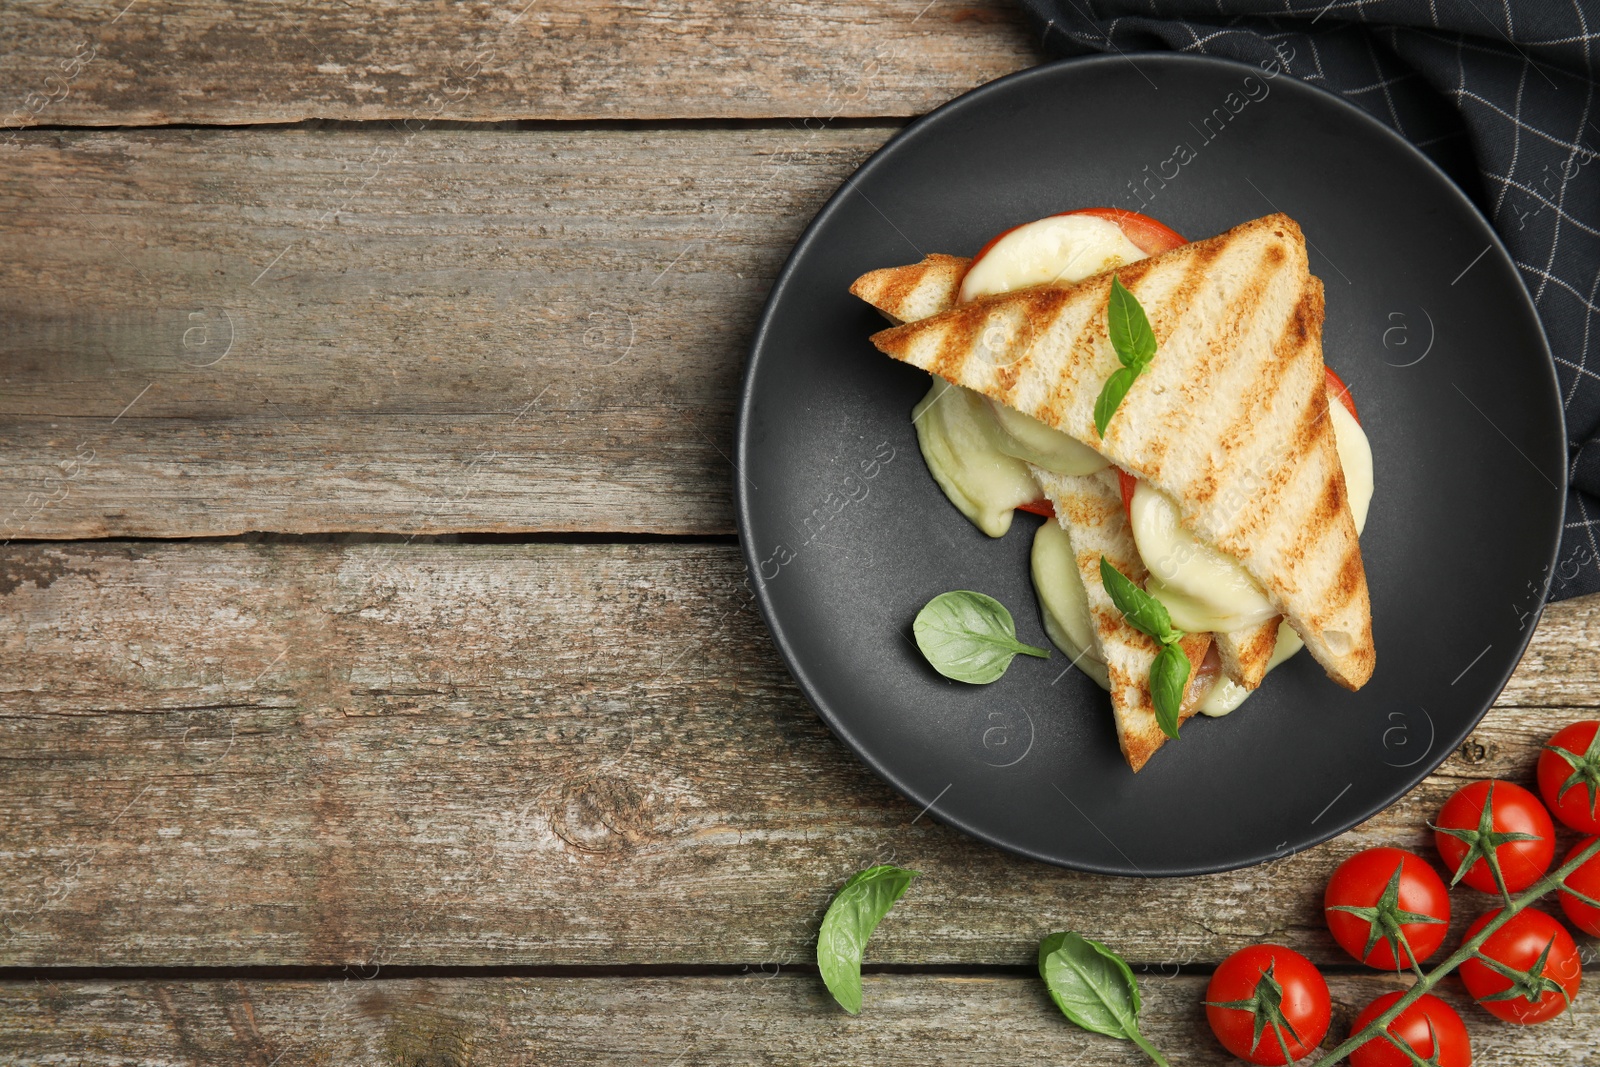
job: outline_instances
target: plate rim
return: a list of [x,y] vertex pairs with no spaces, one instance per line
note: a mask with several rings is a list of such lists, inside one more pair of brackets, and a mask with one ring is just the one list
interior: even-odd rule
[[[1399,802],[1444,763],[1484,719],[1521,662],[1543,615],[1560,548],[1570,490],[1563,458],[1557,508],[1536,613],[1518,640],[1513,658],[1495,681],[1491,696],[1450,743],[1442,746],[1438,760],[1423,759],[1416,772],[1379,803],[1344,816],[1287,850],[1261,852],[1221,863],[1143,870],[1129,860],[1129,867],[1070,861],[999,839],[962,818],[933,810],[940,797],[926,798],[864,749],[846,724],[824,700],[778,622],[752,539],[752,504],[744,476],[751,447],[750,435],[756,376],[775,312],[810,246],[859,178],[881,165],[891,152],[951,111],[980,106],[983,100],[1020,82],[1053,77],[1057,72],[1132,63],[1131,54],[1158,64],[1218,68],[1260,75],[1257,65],[1222,57],[1163,51],[1142,51],[1129,54],[1092,54],[1042,62],[971,88],[905,125],[863,161],[835,189],[806,226],[784,260],[765,299],[746,353],[735,415],[732,474],[738,540],[748,582],[770,636],[807,704],[835,736],[881,781],[940,822],[988,846],[1055,867],[1099,875],[1134,878],[1180,878],[1240,870],[1309,850],[1345,833]],[[1558,440],[1568,440],[1559,377],[1542,320],[1512,255],[1491,222],[1454,179],[1420,149],[1369,113],[1322,87],[1284,73],[1294,85],[1323,98],[1431,171],[1482,226],[1492,249],[1511,268],[1520,302],[1532,322],[1558,421]]]

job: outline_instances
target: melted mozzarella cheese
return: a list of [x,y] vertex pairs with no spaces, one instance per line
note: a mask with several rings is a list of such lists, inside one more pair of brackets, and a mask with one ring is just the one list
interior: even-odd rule
[[1337,447],[1345,477],[1348,500],[1358,535],[1364,530],[1374,486],[1373,457],[1369,440],[1357,421],[1341,403],[1330,399],[1329,408],[1335,432]]
[[929,471],[952,504],[990,537],[1002,537],[1010,528],[1015,507],[1040,498],[1040,489],[1023,461],[1000,452],[993,444],[993,417],[984,397],[935,377],[929,391],[912,411],[920,448]]
[[[929,470],[952,504],[991,537],[1003,536],[1011,525],[1011,511],[1019,504],[1040,499],[1042,494],[1026,468],[1024,460],[1062,474],[1086,474],[1105,468],[1109,462],[1091,448],[1036,419],[934,376],[931,390],[912,412],[920,447]],[[1046,282],[1073,284],[1096,272],[1147,257],[1112,222],[1093,216],[1056,216],[1020,226],[996,241],[968,271],[959,294],[960,301]]]
[[[1196,709],[1206,715],[1215,717],[1225,715],[1235,709],[1253,692],[1221,674]],[[1277,642],[1267,667],[1268,672],[1300,651],[1304,646],[1301,638],[1286,621],[1281,621],[1278,628]]]
[[1088,474],[1104,469],[1110,462],[1087,445],[1032,417],[984,397],[993,419],[994,443],[1000,451],[1052,471],[1064,474]]
[[1031,552],[1031,572],[1036,593],[1042,609],[1045,630],[1051,641],[1072,659],[1073,664],[1104,688],[1110,689],[1109,676],[1105,665],[1096,654],[1094,629],[1085,588],[1072,550],[1068,533],[1055,521],[1046,521],[1036,531]]
[[1101,271],[1146,257],[1113,221],[1090,215],[1057,215],[1022,225],[999,238],[970,268],[962,283],[959,298],[962,303],[981,297],[1033,286],[1053,283],[1072,284]]
[[1177,504],[1166,494],[1141,480],[1130,503],[1131,527],[1137,547],[1149,573],[1146,589],[1166,606],[1175,626],[1188,632],[1229,632],[1258,624],[1279,614],[1264,592],[1237,561],[1195,538],[1181,523]]

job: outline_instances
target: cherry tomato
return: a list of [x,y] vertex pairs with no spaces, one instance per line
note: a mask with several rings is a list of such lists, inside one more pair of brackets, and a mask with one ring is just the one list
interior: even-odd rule
[[1329,991],[1323,976],[1307,958],[1284,946],[1267,944],[1247,947],[1226,958],[1211,977],[1205,1000],[1208,1023],[1220,1042],[1232,1054],[1259,1065],[1281,1065],[1303,1057],[1320,1044],[1329,1029],[1331,1014]]
[[[1566,879],[1565,888],[1558,893],[1561,906],[1570,922],[1581,931],[1592,936],[1600,937],[1600,853],[1586,861]],[[1567,855],[1562,864],[1570,862],[1584,849],[1600,838],[1591,837],[1579,842]],[[1586,903],[1580,896],[1585,898],[1592,903]]]
[[1184,237],[1162,223],[1148,216],[1135,212],[1114,208],[1087,208],[1064,213],[1090,215],[1106,219],[1117,224],[1129,241],[1147,255],[1153,256],[1188,243]]
[[1050,518],[1055,518],[1055,511],[1052,503],[1047,497],[1039,500],[1017,505],[1015,509]]
[[1589,720],[1571,724],[1555,734],[1545,746],[1538,763],[1538,783],[1540,792],[1551,813],[1571,828],[1587,834],[1600,834],[1600,722]]
[[[1461,1017],[1449,1004],[1430,994],[1423,994],[1418,1000],[1399,1014],[1387,1028],[1387,1032],[1406,1044],[1424,1061],[1443,1067],[1470,1067],[1472,1061],[1469,1037]],[[1410,1067],[1415,1061],[1385,1038],[1377,1036],[1359,1047],[1350,1055],[1350,1067]],[[1378,997],[1359,1014],[1352,1026],[1352,1033],[1358,1032],[1403,997],[1405,991],[1397,990]]]
[[[1519,1024],[1536,1024],[1563,1013],[1578,990],[1582,976],[1578,950],[1572,937],[1554,918],[1539,909],[1527,906],[1485,941],[1476,957],[1463,963],[1458,973],[1467,990],[1481,1006],[1500,1019]],[[1497,909],[1478,918],[1464,935],[1469,940],[1502,911]]]
[[1517,784],[1495,779],[1471,783],[1454,793],[1441,809],[1434,828],[1435,843],[1446,867],[1453,872],[1451,885],[1462,882],[1481,891],[1508,894],[1526,889],[1546,873],[1554,853],[1554,827],[1549,815],[1536,796]]
[[1360,421],[1350,390],[1341,378],[1332,369],[1325,367],[1325,382],[1328,394],[1342,403],[1359,425]]
[[1332,935],[1347,952],[1371,967],[1387,970],[1413,966],[1435,954],[1446,935],[1451,912],[1448,890],[1430,865],[1412,853],[1397,848],[1374,848],[1355,854],[1344,861],[1329,880],[1324,897],[1326,919]]

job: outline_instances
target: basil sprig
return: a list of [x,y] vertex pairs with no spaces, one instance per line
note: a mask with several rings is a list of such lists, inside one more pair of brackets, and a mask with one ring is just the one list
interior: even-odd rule
[[913,630],[918,647],[937,672],[951,679],[976,684],[993,682],[1002,676],[1017,653],[1046,658],[1050,655],[1049,650],[1019,642],[1014,622],[1008,610],[994,598],[968,589],[943,593],[928,602],[915,618]]
[[817,963],[820,974],[834,999],[850,1014],[859,1014],[862,1004],[861,964],[868,939],[895,902],[903,895],[918,872],[891,865],[877,865],[860,871],[847,880],[831,902],[821,924],[817,945]]
[[1133,627],[1161,644],[1150,671],[1149,682],[1158,725],[1167,738],[1178,739],[1179,713],[1191,670],[1189,659],[1178,645],[1186,633],[1175,628],[1164,605],[1124,575],[1102,555],[1100,562],[1102,582],[1115,605]]
[[1133,383],[1153,359],[1157,348],[1155,336],[1142,306],[1117,277],[1113,276],[1108,305],[1108,331],[1111,344],[1122,366],[1108,378],[1096,402],[1094,416],[1097,433],[1103,438],[1109,422]]
[[1138,1025],[1141,1003],[1136,979],[1126,962],[1107,946],[1072,932],[1052,933],[1040,942],[1037,965],[1052,1000],[1067,1018],[1082,1028],[1117,1039],[1132,1041],[1156,1064],[1167,1067],[1167,1060],[1143,1037]]

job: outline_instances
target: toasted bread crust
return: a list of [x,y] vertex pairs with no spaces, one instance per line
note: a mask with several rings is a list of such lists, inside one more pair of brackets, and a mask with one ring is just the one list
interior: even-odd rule
[[955,306],[961,282],[970,263],[969,258],[935,254],[927,255],[919,264],[875,270],[859,277],[850,288],[850,292],[873,306],[893,322],[900,323],[916,321],[939,313]]
[[[872,336],[881,351],[1010,405],[1084,442],[1177,500],[1183,523],[1201,539],[1236,559],[1260,583],[1332,679],[1353,690],[1366,682],[1375,664],[1368,589],[1327,404],[1320,338],[1324,307],[1322,284],[1309,273],[1303,236],[1292,219],[1277,213],[1220,234],[1061,288],[1045,286],[989,297]],[[1129,390],[1102,440],[1094,428],[1092,408],[1106,378],[1120,366],[1108,340],[1105,311],[1113,274],[1140,300],[1158,340],[1158,355]]]
[[1276,648],[1280,619],[1275,617],[1256,626],[1227,633],[1216,633],[1215,638],[1223,673],[1236,684],[1252,690],[1258,687],[1264,678],[1271,658]]

